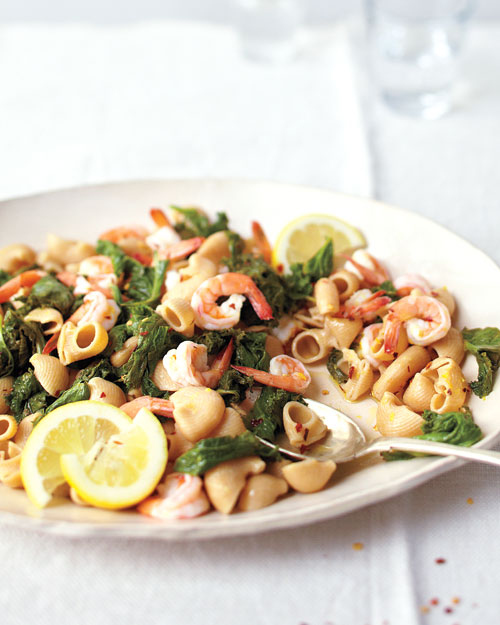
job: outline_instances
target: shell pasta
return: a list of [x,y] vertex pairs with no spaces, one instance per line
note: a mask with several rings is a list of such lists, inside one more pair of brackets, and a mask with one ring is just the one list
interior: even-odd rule
[[[369,399],[376,410],[375,430],[382,436],[424,436],[437,428],[445,441],[454,421],[474,422],[467,406],[471,390],[482,397],[489,393],[500,356],[500,330],[491,328],[460,331],[454,324],[457,304],[452,292],[414,273],[392,276],[382,260],[359,248],[345,257],[328,237],[309,259],[286,266],[278,262],[261,224],[252,222],[252,237],[246,239],[230,229],[225,212],[213,220],[199,208],[171,206],[169,210],[151,209],[152,227],[120,225],[99,235],[95,244],[48,235],[47,250],[38,252],[21,243],[0,248],[0,303],[2,307],[0,353],[0,483],[9,488],[24,488],[32,501],[34,489],[23,460],[44,423],[77,409],[83,414],[78,424],[53,435],[34,470],[42,472],[52,462],[42,483],[47,490],[79,505],[119,508],[103,496],[96,504],[85,497],[72,476],[75,458],[81,460],[88,479],[107,479],[116,490],[143,473],[155,446],[139,428],[148,414],[164,446],[165,458],[143,494],[132,501],[138,512],[161,521],[182,521],[207,513],[248,514],[296,493],[314,493],[339,480],[335,462],[306,459],[290,461],[261,439],[305,455],[328,436],[327,427],[304,400],[308,397],[336,405],[319,381],[328,373],[338,396],[351,403]],[[467,381],[462,368],[468,350],[479,362],[478,380]],[[129,475],[122,474],[119,446],[129,444]],[[105,406],[111,410],[109,420],[90,418]],[[473,444],[481,434],[474,424],[474,440],[451,440],[458,444]],[[89,441],[99,434],[104,442],[91,446]]]

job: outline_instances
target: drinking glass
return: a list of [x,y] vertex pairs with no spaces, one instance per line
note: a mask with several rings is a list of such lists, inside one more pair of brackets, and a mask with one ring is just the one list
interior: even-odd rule
[[448,112],[451,106],[453,86],[458,76],[460,59],[467,24],[473,11],[474,0],[365,0],[369,55],[374,80],[383,100],[393,109],[406,114],[426,119],[436,119]]

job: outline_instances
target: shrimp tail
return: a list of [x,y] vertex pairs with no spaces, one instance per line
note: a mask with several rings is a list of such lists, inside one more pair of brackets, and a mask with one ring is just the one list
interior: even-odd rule
[[394,353],[399,339],[399,335],[401,330],[402,322],[393,312],[390,312],[388,316],[384,333],[384,352],[390,354]]
[[258,317],[262,320],[269,320],[273,319],[273,311],[270,305],[267,301],[264,295],[260,289],[255,285],[255,288],[247,291],[246,290],[245,294],[248,298],[254,310]]
[[256,221],[252,221],[251,226],[252,230],[252,234],[255,245],[258,250],[266,263],[271,263],[272,249],[268,239],[260,223]]
[[160,259],[174,261],[184,259],[199,249],[205,240],[205,237],[194,237],[189,239],[185,239],[171,245],[169,245],[167,249],[159,253]]
[[50,338],[45,345],[42,351],[42,354],[46,355],[50,355],[53,350],[56,349],[60,332],[55,332]]
[[299,373],[295,375],[277,375],[248,367],[231,365],[232,368],[241,373],[252,378],[259,383],[288,391],[293,393],[302,392],[308,386],[309,382],[305,376]]
[[168,400],[146,396],[141,396],[120,406],[120,409],[133,419],[136,416],[140,409],[145,408],[158,415],[166,417],[173,417],[173,403]]
[[77,283],[77,274],[69,271],[63,271],[56,274],[56,278],[67,287],[75,287]]
[[167,216],[163,210],[158,208],[150,208],[150,215],[155,224],[160,228],[163,227],[171,227],[171,224]]
[[220,378],[229,367],[230,363],[234,350],[234,337],[232,337],[227,346],[217,355],[212,364],[211,370],[220,373],[219,382]]
[[391,298],[385,295],[385,290],[380,290],[375,293],[364,301],[362,304],[350,309],[345,309],[345,316],[346,316],[352,319],[358,319],[363,318],[366,314],[375,312],[387,304],[391,303]]
[[372,261],[375,265],[375,269],[371,269],[361,264],[348,255],[341,255],[345,258],[350,261],[362,276],[365,282],[372,286],[378,286],[389,279],[387,272],[383,266],[374,258],[372,256]]
[[47,275],[46,271],[36,270],[28,270],[9,280],[0,287],[0,303],[6,302],[22,288],[25,287],[31,287],[39,281],[43,277]]

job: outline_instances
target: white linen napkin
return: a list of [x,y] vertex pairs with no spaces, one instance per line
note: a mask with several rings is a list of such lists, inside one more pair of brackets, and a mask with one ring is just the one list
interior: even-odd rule
[[261,65],[241,57],[236,33],[228,27],[185,22],[161,22],[109,27],[82,25],[13,25],[0,28],[0,110],[3,118],[0,152],[0,198],[84,183],[137,178],[203,176],[261,178],[324,186],[361,195],[371,194],[371,172],[345,27],[341,25],[325,29],[295,63],[280,65]]

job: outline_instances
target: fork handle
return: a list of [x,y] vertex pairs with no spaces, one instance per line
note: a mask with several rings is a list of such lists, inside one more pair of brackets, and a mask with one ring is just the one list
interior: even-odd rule
[[469,460],[486,463],[500,467],[500,452],[459,446],[450,444],[410,438],[398,437],[384,438],[375,440],[366,448],[359,453],[357,457],[373,452],[394,451],[418,452],[423,454],[443,456],[452,456]]

